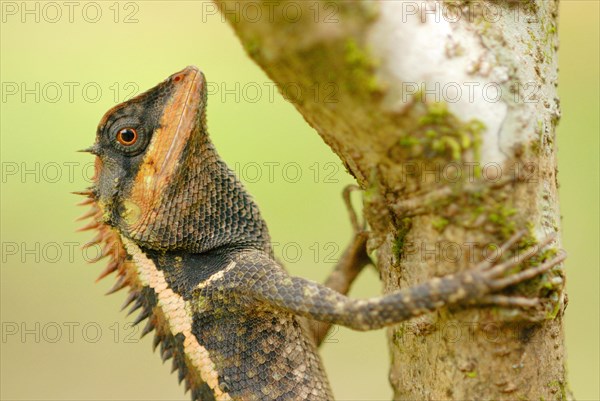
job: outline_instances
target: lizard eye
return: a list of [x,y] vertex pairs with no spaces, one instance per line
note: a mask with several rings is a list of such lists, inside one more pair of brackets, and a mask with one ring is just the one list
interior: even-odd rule
[[128,117],[117,121],[107,128],[106,139],[113,148],[127,156],[135,156],[144,151],[149,142],[150,138],[147,128],[136,119]]
[[136,130],[133,128],[124,128],[119,130],[116,137],[118,142],[123,145],[126,146],[130,146],[136,143],[138,139],[138,135]]

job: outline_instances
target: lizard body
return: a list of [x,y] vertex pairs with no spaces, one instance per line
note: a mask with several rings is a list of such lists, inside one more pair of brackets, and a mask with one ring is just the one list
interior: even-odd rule
[[[136,323],[149,319],[143,335],[155,330],[155,347],[160,344],[163,359],[172,358],[174,369],[196,400],[332,400],[333,396],[317,351],[323,328],[305,323],[311,321],[343,325],[359,330],[375,329],[396,323],[452,303],[491,303],[527,306],[526,300],[492,294],[504,288],[543,273],[561,261],[562,255],[535,267],[515,273],[513,268],[534,253],[495,265],[496,260],[485,261],[471,270],[432,280],[421,285],[383,296],[364,300],[346,298],[347,284],[330,284],[341,292],[305,279],[288,275],[273,257],[267,228],[256,205],[235,176],[219,157],[208,136],[206,128],[206,80],[196,67],[188,67],[146,92],[109,110],[99,124],[95,144],[87,150],[96,155],[95,185],[83,193],[92,209],[86,216],[94,220],[83,229],[98,229],[98,236],[89,244],[103,244],[102,256],[112,258],[100,278],[117,271],[118,280],[110,293],[128,286],[130,292],[125,304],[141,310]],[[514,236],[502,249],[507,252],[522,237],[522,233]],[[364,253],[353,251],[361,266],[366,263]]]

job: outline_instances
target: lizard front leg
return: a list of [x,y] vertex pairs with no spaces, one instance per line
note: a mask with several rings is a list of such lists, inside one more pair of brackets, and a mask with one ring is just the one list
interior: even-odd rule
[[[530,249],[501,263],[497,263],[499,258],[483,261],[471,269],[455,274],[433,279],[419,285],[383,296],[362,300],[353,300],[329,288],[306,279],[290,276],[271,259],[259,252],[246,252],[238,256],[237,263],[241,265],[226,274],[223,278],[226,287],[242,296],[251,298],[261,304],[267,304],[276,310],[281,310],[323,322],[343,325],[356,330],[372,330],[403,321],[450,304],[490,304],[528,306],[535,302],[519,297],[505,296],[497,293],[505,288],[532,278],[547,271],[564,260],[566,256],[563,252],[539,265],[515,272],[514,269],[535,255],[553,240],[549,236],[534,249]],[[519,232],[503,245],[498,255],[506,254],[526,233]]]

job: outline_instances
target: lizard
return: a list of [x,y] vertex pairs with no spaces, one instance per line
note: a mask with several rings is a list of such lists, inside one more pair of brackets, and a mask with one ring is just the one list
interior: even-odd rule
[[123,306],[141,311],[134,323],[148,322],[141,335],[155,330],[154,349],[160,344],[163,361],[171,357],[180,382],[184,381],[194,400],[333,400],[332,394],[317,348],[331,324],[343,325],[356,330],[371,330],[391,325],[449,305],[479,306],[489,304],[519,307],[533,306],[536,300],[501,293],[503,289],[541,275],[564,260],[565,253],[552,254],[539,264],[527,266],[525,262],[553,241],[552,237],[541,240],[534,249],[502,259],[501,255],[510,253],[525,233],[519,230],[491,257],[455,274],[433,278],[419,285],[369,299],[351,299],[346,294],[353,279],[370,260],[365,250],[366,236],[364,231],[357,233],[352,244],[326,285],[290,275],[273,256],[268,229],[255,202],[218,154],[208,135],[206,120],[207,80],[197,67],[191,66],[172,75],[151,89],[108,110],[99,123],[94,144],[84,151],[95,154],[95,173],[92,187],[79,193],[87,198],[81,203],[92,207],[83,217],[92,219],[82,230],[97,230],[97,236],[85,246],[99,245],[103,248],[96,260],[111,257],[99,280],[116,271],[117,280],[109,294],[128,287],[129,294]]

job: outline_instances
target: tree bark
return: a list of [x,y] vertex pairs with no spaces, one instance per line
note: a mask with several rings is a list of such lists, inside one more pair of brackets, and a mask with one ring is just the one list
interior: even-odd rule
[[[251,58],[255,60],[342,161],[364,191],[364,212],[370,227],[369,251],[376,256],[386,293],[408,287],[433,277],[465,269],[490,253],[490,244],[500,244],[520,227],[531,231],[522,248],[560,229],[554,132],[560,115],[557,94],[557,0],[432,1],[263,1],[259,2],[214,1],[234,29]],[[567,386],[562,318],[566,302],[562,269],[556,269],[543,277],[509,291],[520,296],[541,297],[541,305],[533,310],[451,307],[388,328],[391,358],[390,377],[395,399],[566,399],[571,397]]]

